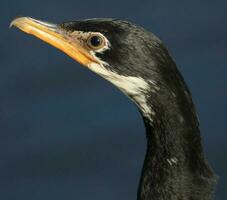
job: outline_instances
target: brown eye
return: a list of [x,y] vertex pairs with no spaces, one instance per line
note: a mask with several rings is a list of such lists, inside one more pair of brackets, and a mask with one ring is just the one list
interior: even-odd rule
[[94,35],[88,38],[88,44],[90,48],[97,49],[101,48],[104,44],[103,45],[104,42],[102,37],[98,35]]

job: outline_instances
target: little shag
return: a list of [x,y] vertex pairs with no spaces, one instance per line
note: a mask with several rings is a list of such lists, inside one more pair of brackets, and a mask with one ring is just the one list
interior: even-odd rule
[[118,88],[135,103],[141,114],[146,128],[147,146],[147,150],[138,189],[137,200],[209,200],[213,198],[213,191],[216,181],[216,176],[204,157],[198,121],[194,105],[189,90],[177,68],[175,63],[160,39],[150,32],[129,22],[116,19],[92,19],[68,22],[57,24],[47,23],[27,17],[20,17],[12,21],[11,26],[15,26],[27,33],[35,36],[59,49],[87,68],[93,71],[109,81]]

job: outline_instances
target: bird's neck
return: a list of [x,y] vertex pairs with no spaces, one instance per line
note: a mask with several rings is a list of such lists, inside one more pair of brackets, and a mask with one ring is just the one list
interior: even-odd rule
[[165,103],[166,99],[161,96],[151,97],[146,101],[155,109],[153,115],[149,118],[142,113],[146,129],[147,143],[147,150],[142,172],[138,193],[138,200],[167,200],[183,199],[187,200],[191,199],[198,200],[209,200],[213,186],[213,175],[212,171],[207,164],[204,158],[202,148],[199,128],[193,105],[190,98],[185,95],[180,97],[181,103],[177,100],[179,93],[174,95],[170,94],[166,95],[169,103]]

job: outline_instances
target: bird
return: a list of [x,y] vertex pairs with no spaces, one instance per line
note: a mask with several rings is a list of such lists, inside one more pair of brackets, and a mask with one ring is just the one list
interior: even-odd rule
[[65,53],[86,68],[94,72],[110,82],[126,95],[135,105],[138,109],[144,123],[147,141],[146,146],[146,152],[140,179],[138,185],[137,196],[137,200],[210,200],[214,198],[214,191],[217,180],[217,177],[214,171],[210,166],[205,156],[201,139],[201,134],[199,122],[190,91],[168,50],[160,39],[156,35],[140,26],[124,20],[109,18],[97,18],[68,21],[62,23],[56,24],[39,20],[29,17],[20,17],[14,19],[9,26],[14,26],[25,32],[34,36],[55,47]]

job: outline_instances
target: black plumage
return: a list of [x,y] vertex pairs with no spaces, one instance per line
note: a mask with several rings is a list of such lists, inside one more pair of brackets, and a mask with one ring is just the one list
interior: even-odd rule
[[147,106],[152,110],[152,114],[148,115],[141,107],[138,97],[133,94],[125,92],[137,105],[142,115],[146,129],[147,143],[147,150],[138,190],[138,200],[208,200],[212,199],[213,191],[216,181],[216,177],[204,157],[198,121],[194,105],[189,90],[176,66],[176,65],[161,41],[153,34],[129,22],[113,19],[90,19],[63,23],[57,26],[69,35],[75,31],[78,31],[83,33],[96,32],[103,34],[111,44],[110,48],[102,52],[95,52],[96,57],[108,64],[103,66],[106,70],[125,77],[139,77],[148,84],[148,88],[140,91],[145,100]]

